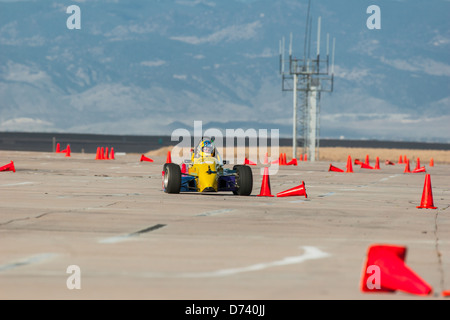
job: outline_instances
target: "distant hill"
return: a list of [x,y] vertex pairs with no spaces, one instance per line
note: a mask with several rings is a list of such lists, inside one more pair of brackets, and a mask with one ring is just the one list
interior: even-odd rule
[[[303,56],[308,0],[169,0],[75,1],[71,2],[0,0],[0,132],[50,132],[119,135],[170,135],[177,128],[191,128],[196,120],[221,129],[242,127],[279,129],[281,137],[290,138],[292,129],[292,93],[282,91],[279,70],[279,41],[285,36],[287,49],[289,34],[293,33],[293,56]],[[450,2],[443,0],[375,1],[381,8],[381,30],[370,30],[366,27],[367,9],[374,1],[362,0],[311,0],[312,34],[311,51],[314,55],[318,16],[322,18],[321,54],[326,55],[326,34],[336,38],[335,83],[333,94],[322,94],[320,116],[320,136],[325,139],[437,142],[450,143],[450,101],[450,32],[448,16]],[[81,30],[67,29],[67,6],[73,2],[81,8]]]

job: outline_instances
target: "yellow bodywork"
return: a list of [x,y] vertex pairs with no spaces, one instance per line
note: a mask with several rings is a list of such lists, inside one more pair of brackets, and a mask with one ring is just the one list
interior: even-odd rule
[[188,173],[193,176],[196,176],[197,191],[202,192],[206,191],[210,192],[214,191],[218,192],[218,170],[220,170],[216,157],[202,157],[194,158],[194,154],[192,157],[192,163],[188,170]]

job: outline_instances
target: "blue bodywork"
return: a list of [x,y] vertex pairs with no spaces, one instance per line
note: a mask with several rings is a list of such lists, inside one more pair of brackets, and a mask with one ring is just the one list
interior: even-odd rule
[[[218,180],[218,191],[237,191],[235,177],[236,170],[224,170],[225,175],[219,175]],[[196,177],[188,174],[181,174],[181,187],[180,192],[197,191],[197,186]]]

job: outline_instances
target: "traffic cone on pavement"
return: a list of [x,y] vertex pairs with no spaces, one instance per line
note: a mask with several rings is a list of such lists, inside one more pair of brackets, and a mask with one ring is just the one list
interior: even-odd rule
[[100,147],[97,147],[96,156],[95,160],[100,160]]
[[400,154],[398,164],[403,164],[404,163],[401,155]]
[[68,145],[66,149],[66,157],[71,157],[71,152],[70,145]]
[[140,159],[141,163],[142,161],[153,162],[154,160],[147,157],[143,154],[142,154]]
[[379,158],[377,155],[376,159],[376,163],[374,168],[375,170],[379,170],[380,169],[379,162]]
[[111,160],[114,160],[115,158],[114,148],[112,146],[111,148],[111,157],[110,155]]
[[361,291],[366,292],[378,292],[382,293],[389,292],[393,292],[399,290],[408,293],[420,295],[429,295],[432,291],[432,287],[421,278],[405,264],[406,251],[406,247],[391,245],[373,245],[368,248],[367,256],[363,271],[363,276],[361,280]]
[[339,172],[343,172],[345,171],[341,169],[336,167],[331,164],[330,164],[328,172],[329,171]]
[[275,196],[271,194],[270,180],[269,175],[269,168],[265,166],[264,171],[260,193],[258,196],[273,197]]
[[431,157],[429,165],[430,167],[434,167],[434,159],[432,158]]
[[253,162],[246,158],[245,157],[244,164],[251,165],[255,165],[257,164]]
[[365,164],[369,166],[370,165],[369,160],[369,156],[367,153],[365,160]]
[[404,173],[411,173],[410,168],[409,159],[406,159],[405,164],[406,162]]
[[433,197],[432,192],[431,181],[430,174],[426,174],[425,179],[425,181],[422,196],[420,206],[417,206],[417,208],[433,209],[437,209],[437,207],[434,207]]
[[168,151],[166,161],[166,163],[172,163],[171,158],[171,153],[172,152]]
[[298,164],[297,160],[298,159],[294,158],[292,160],[285,164],[288,165],[292,165],[297,166]]
[[347,161],[346,172],[349,173],[353,173],[352,162],[351,156],[349,154]]
[[305,196],[307,199],[306,188],[303,180],[302,183],[302,184],[293,188],[277,193],[277,197],[299,196]]
[[365,163],[361,163],[361,168],[368,169],[375,169],[373,167]]
[[60,153],[61,152],[60,147],[60,143],[57,143],[56,148],[55,154],[56,153]]
[[414,169],[420,169],[420,158],[418,157],[416,161],[416,168]]
[[16,172],[15,168],[14,163],[12,160],[10,163],[5,165],[1,167],[0,166],[0,171],[11,171]]

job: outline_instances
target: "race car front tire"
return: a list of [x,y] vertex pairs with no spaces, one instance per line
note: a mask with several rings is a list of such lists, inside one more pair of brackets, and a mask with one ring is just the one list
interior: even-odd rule
[[164,166],[164,191],[167,193],[179,193],[181,188],[181,170],[179,165],[172,163],[166,163]]
[[250,167],[245,165],[235,165],[232,170],[236,170],[236,187],[237,187],[236,191],[233,191],[234,194],[244,196],[248,196],[251,194],[253,186],[253,178],[252,171]]

